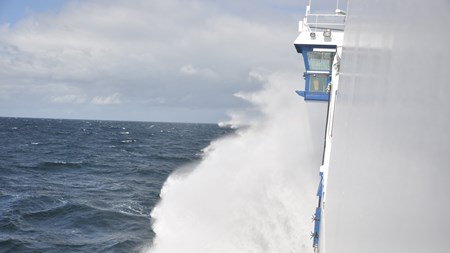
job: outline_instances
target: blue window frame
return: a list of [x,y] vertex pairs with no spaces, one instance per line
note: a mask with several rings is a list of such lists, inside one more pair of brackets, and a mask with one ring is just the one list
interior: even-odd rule
[[305,81],[305,91],[296,91],[301,96],[306,100],[327,101],[329,100],[328,84],[331,82],[331,74],[332,64],[336,50],[336,47],[322,46],[318,46],[311,45],[307,46],[302,46],[300,52],[302,53],[305,64],[306,73],[304,73]]

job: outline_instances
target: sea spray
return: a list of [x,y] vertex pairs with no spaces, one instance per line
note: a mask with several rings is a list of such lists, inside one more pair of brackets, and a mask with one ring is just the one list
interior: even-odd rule
[[[263,80],[264,84],[262,91],[249,94],[238,94],[238,96],[250,102],[259,113],[257,118],[251,118],[247,127],[237,130],[235,134],[212,142],[205,150],[204,158],[197,164],[182,168],[170,176],[161,191],[161,201],[152,212],[153,228],[156,235],[148,253],[182,253],[279,252],[311,252],[310,232],[312,227],[311,216],[316,202],[315,193],[321,156],[320,146],[313,145],[310,132],[311,122],[308,121],[307,110],[301,98],[295,95],[294,90],[299,80],[298,76],[278,73],[269,76]],[[238,116],[240,121],[250,118],[241,112]],[[231,124],[237,123],[232,120]]]

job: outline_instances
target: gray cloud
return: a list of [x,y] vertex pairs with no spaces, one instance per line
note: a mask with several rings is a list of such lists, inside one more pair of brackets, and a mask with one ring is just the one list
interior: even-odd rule
[[[205,121],[212,122],[224,119],[227,110],[246,107],[245,103],[232,95],[237,92],[253,90],[259,88],[258,74],[280,71],[301,71],[301,64],[291,44],[297,34],[297,21],[302,17],[304,4],[296,1],[258,1],[238,2],[169,0],[165,1],[150,1],[95,0],[71,2],[57,14],[34,13],[13,25],[3,23],[0,28],[0,115],[12,116],[100,118],[142,120],[189,121]],[[180,114],[190,115],[191,119],[181,118]],[[131,110],[135,113],[126,113]]]

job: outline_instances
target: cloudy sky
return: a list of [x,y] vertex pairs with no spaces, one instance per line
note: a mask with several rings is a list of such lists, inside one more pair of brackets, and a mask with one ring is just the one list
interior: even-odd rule
[[[297,35],[297,26],[304,13],[306,0],[250,0],[246,1],[188,0],[39,0],[0,0],[0,116],[155,121],[190,122],[216,122],[228,119],[227,113],[249,106],[232,94],[260,89],[262,77],[275,72],[298,72],[300,88],[303,84],[302,71],[303,65],[296,53],[292,43]],[[329,4],[334,9],[335,2]]]

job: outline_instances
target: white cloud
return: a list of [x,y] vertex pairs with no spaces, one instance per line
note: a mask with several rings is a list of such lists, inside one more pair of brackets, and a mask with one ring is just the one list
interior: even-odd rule
[[[291,43],[297,35],[296,25],[298,19],[272,8],[273,2],[265,1],[258,4],[237,4],[230,2],[168,0],[164,1],[138,0],[134,1],[114,0],[94,0],[90,1],[74,1],[56,14],[31,13],[29,17],[13,25],[0,25],[0,90],[5,83],[17,88],[8,89],[8,94],[21,94],[22,110],[31,111],[36,106],[38,95],[26,87],[35,86],[43,94],[49,82],[67,85],[68,92],[56,92],[49,88],[47,92],[63,111],[65,104],[81,104],[79,98],[71,98],[70,94],[84,94],[88,102],[99,104],[126,101],[127,106],[135,106],[133,111],[145,118],[152,103],[146,103],[151,98],[165,98],[162,105],[169,109],[194,108],[211,108],[224,112],[210,121],[215,121],[225,116],[228,109],[246,105],[233,96],[237,91],[254,89],[260,85],[255,75],[249,80],[249,70],[264,68],[269,72],[294,70],[302,65]],[[97,94],[113,94],[118,92],[120,98],[109,98]],[[283,0],[281,5],[292,6],[293,0]],[[12,106],[4,102],[0,107]],[[118,120],[128,115],[117,115]],[[251,14],[242,11],[252,9]],[[299,19],[303,12],[299,10]],[[189,95],[190,99],[182,99]]]
[[197,69],[196,69],[191,65],[185,65],[180,68],[180,72],[183,74],[189,75],[193,75],[197,74]]
[[96,96],[91,100],[91,104],[100,105],[105,105],[120,104],[122,103],[118,93],[114,93],[114,94],[105,97],[101,96]]
[[68,94],[70,95],[57,96],[52,98],[51,101],[54,103],[69,103],[82,104],[86,102],[86,98],[83,96],[72,94]]
[[264,75],[257,71],[252,71],[250,72],[249,72],[248,76],[248,80],[251,81],[262,82],[266,80],[266,77],[265,79]]
[[187,75],[197,75],[206,78],[215,79],[219,78],[219,74],[216,72],[208,68],[197,68],[189,64],[187,65],[185,65],[180,68],[180,73]]

